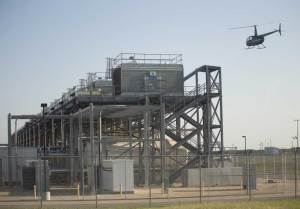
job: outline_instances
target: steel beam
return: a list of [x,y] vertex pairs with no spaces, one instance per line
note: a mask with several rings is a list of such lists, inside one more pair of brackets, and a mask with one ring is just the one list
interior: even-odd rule
[[[40,120],[42,119],[42,115],[11,115],[11,119],[18,119],[33,120]],[[45,115],[45,119],[67,119],[70,117],[67,115]]]

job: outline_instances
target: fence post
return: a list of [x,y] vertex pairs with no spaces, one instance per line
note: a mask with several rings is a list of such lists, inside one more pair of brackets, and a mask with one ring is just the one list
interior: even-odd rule
[[250,156],[250,151],[248,151],[248,186],[249,200],[251,200],[251,189],[252,181],[250,181],[251,179],[250,180],[251,176],[250,163],[250,158],[251,154]]
[[276,158],[274,154],[273,155],[273,178],[274,182],[276,178]]
[[77,196],[79,199],[80,195],[80,184],[77,184]]
[[122,184],[120,184],[120,196],[123,197],[122,190],[123,192],[122,185]]
[[263,152],[263,166],[264,178],[265,182],[266,180],[266,171],[265,160],[265,156]]
[[287,152],[285,152],[284,161],[284,185],[286,186],[287,172],[287,168],[286,164],[287,160]]
[[37,198],[37,194],[36,185],[33,186],[34,194],[34,198],[36,199]]
[[249,174],[248,159],[248,153],[249,152],[245,151],[245,166],[247,174],[247,178],[246,189],[246,194],[249,195]]
[[295,163],[295,168],[294,166],[295,170],[295,200],[297,197],[297,174],[298,176],[297,168],[298,170],[297,165],[297,152],[298,148],[296,146],[295,151],[295,161],[294,159]]
[[125,176],[124,174],[125,178],[125,186],[124,184],[125,188],[124,187],[125,194],[125,200],[127,197],[127,178],[126,171],[127,173],[126,166],[126,157],[125,159],[125,170],[124,168]]
[[199,153],[199,198],[200,204],[202,201],[202,180],[201,165],[201,156]]
[[41,168],[41,155],[39,155],[39,159],[38,168],[39,166],[38,170],[39,168],[38,174],[39,172],[39,178],[38,176],[39,180],[39,189],[40,203],[40,208],[44,207],[43,206],[42,195],[42,185],[41,181],[42,183]]

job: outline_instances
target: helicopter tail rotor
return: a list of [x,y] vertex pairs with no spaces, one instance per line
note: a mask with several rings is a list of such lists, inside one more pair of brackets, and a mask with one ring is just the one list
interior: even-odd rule
[[281,35],[281,22],[279,25],[278,33],[279,31],[280,37]]

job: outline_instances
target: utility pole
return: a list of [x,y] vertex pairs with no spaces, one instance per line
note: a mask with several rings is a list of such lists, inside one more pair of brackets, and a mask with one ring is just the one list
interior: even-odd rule
[[[43,166],[44,176],[44,197],[46,201],[47,190],[46,179],[46,131],[45,134],[43,148],[44,149],[43,152],[44,156],[43,161],[44,168]],[[47,103],[43,103],[41,104],[42,110],[42,117],[45,128],[46,129],[45,115],[45,108],[47,107]]]
[[299,133],[298,127],[299,119],[297,119],[293,121],[297,122],[296,123],[296,132],[297,146],[296,146],[298,149],[299,145],[299,137],[298,133]]
[[244,137],[244,143],[245,149],[244,147],[245,153],[247,152],[247,148],[246,144],[247,146],[247,141],[246,136],[242,136],[243,139]]
[[297,153],[299,145],[298,143],[299,141],[298,129],[298,125],[299,119],[295,119],[297,120],[293,120],[296,122],[297,126],[297,133],[296,137],[297,141],[297,145],[295,149],[295,198],[297,198],[297,194],[298,182],[298,177],[297,179],[298,173],[298,168],[297,157]]

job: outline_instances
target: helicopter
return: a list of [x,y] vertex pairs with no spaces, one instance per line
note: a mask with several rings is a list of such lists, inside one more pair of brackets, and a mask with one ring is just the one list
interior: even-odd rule
[[257,27],[258,25],[247,26],[243,27],[235,27],[230,29],[235,29],[248,28],[253,27],[254,29],[254,34],[253,36],[249,36],[246,41],[247,48],[245,49],[252,49],[257,46],[258,49],[263,49],[267,47],[263,44],[263,43],[265,39],[265,36],[267,36],[277,32],[281,35],[281,22],[278,29],[273,29],[275,30],[262,34],[258,34],[257,31]]

